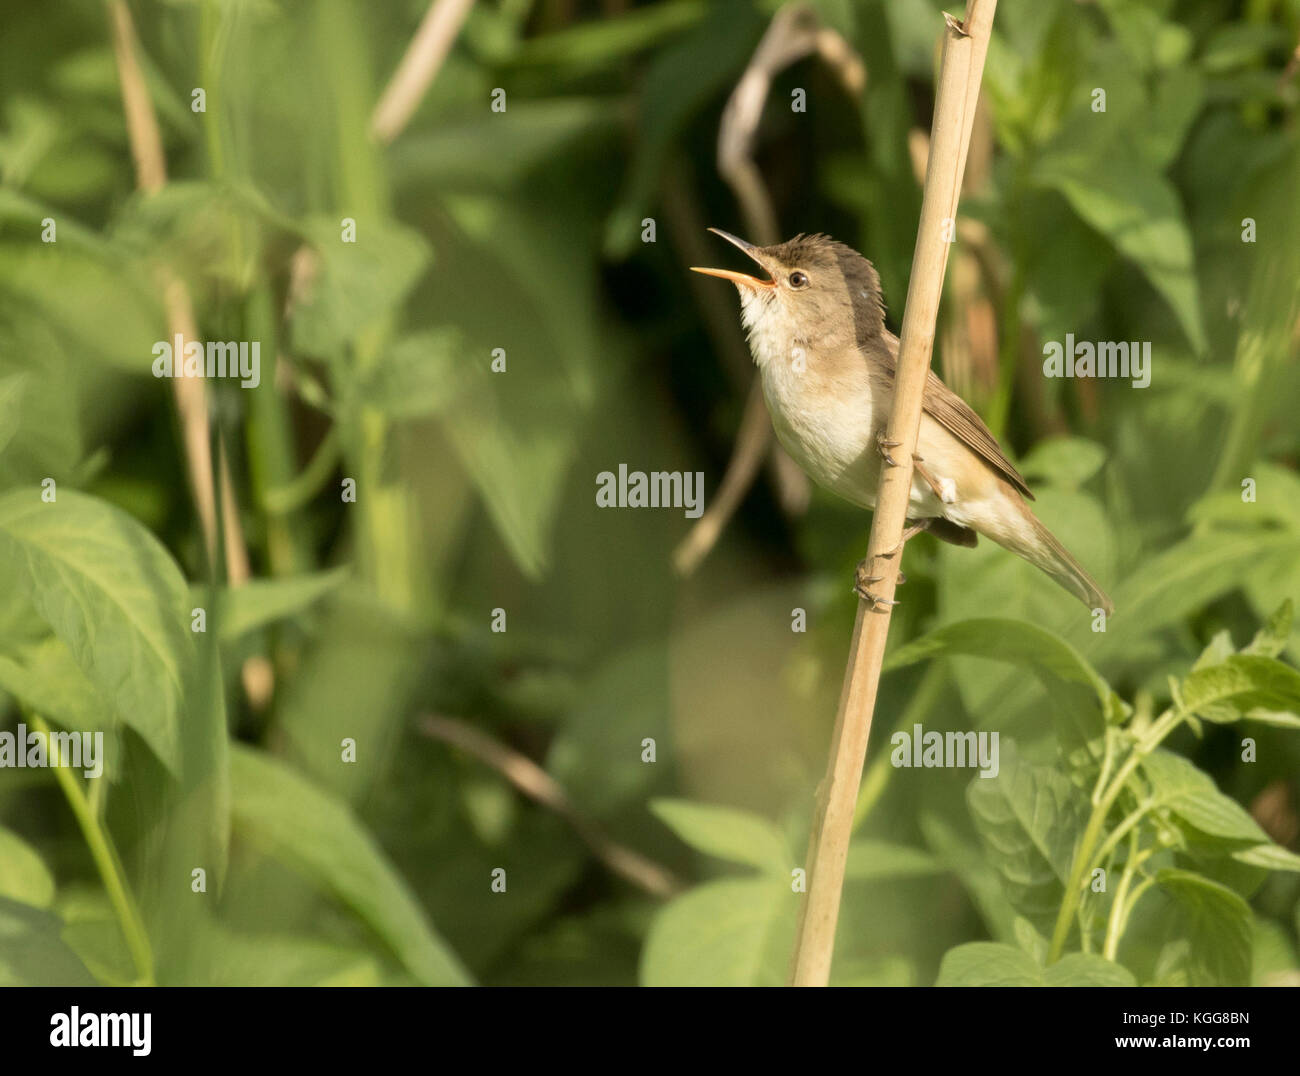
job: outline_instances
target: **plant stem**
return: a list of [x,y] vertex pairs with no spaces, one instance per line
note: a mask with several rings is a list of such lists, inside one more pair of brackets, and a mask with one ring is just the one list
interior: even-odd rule
[[1054,963],[1061,955],[1068,937],[1070,924],[1081,897],[1082,881],[1091,864],[1096,860],[1097,845],[1109,811],[1130,777],[1145,756],[1151,752],[1185,717],[1187,713],[1181,710],[1169,710],[1154,723],[1146,736],[1134,745],[1129,755],[1094,808],[1075,855],[1049,948],[1047,964]]
[[821,785],[807,857],[808,892],[801,908],[790,978],[792,985],[821,986],[829,981],[845,868],[881,672],[901,552],[901,539],[910,496],[913,454],[917,440],[952,227],[955,221],[966,147],[969,140],[996,0],[969,0],[965,25],[947,16],[920,221],[901,330],[895,396],[886,427],[888,441],[897,442],[898,466],[882,467],[868,550],[871,575],[880,577],[877,603],[859,602],[826,777]]
[[[138,985],[153,985],[153,959],[149,940],[125,878],[121,864],[107,832],[102,828],[86,795],[74,774],[66,766],[54,765],[52,769],[84,836],[105,888],[135,966]],[[47,722],[32,713],[27,719],[33,727],[49,737],[50,729]]]

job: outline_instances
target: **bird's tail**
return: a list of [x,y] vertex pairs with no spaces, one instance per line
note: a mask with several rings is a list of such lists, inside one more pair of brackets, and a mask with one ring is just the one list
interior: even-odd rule
[[1023,509],[1024,517],[1029,526],[1028,534],[1023,528],[1005,529],[999,534],[989,534],[995,541],[1026,559],[1042,570],[1091,609],[1103,609],[1108,616],[1114,612],[1114,604],[1102,588],[1020,498],[1016,497]]

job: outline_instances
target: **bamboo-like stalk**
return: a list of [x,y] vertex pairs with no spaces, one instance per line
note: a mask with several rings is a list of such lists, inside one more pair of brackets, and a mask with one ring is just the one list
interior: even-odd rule
[[[900,544],[909,502],[912,467],[951,236],[955,234],[956,209],[996,0],[969,0],[965,24],[945,15],[946,27],[919,227],[902,326],[895,398],[887,426],[887,439],[901,444],[893,453],[900,465],[882,468],[868,550],[878,598],[893,600],[901,557]],[[807,862],[808,891],[802,907],[791,968],[792,986],[828,985],[846,861],[890,621],[889,605],[872,606],[860,600],[833,737],[828,771],[820,789]]]

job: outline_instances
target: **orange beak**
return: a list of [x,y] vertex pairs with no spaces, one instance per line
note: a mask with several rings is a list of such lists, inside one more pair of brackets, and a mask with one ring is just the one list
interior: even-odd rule
[[[691,267],[692,271],[732,281],[734,283],[755,289],[764,288],[775,288],[776,284],[771,280],[761,280],[750,275],[730,270],[713,268]],[[718,235],[746,253],[749,257],[766,270],[761,259],[756,253],[760,248],[746,241],[719,229],[709,228],[708,230]]]

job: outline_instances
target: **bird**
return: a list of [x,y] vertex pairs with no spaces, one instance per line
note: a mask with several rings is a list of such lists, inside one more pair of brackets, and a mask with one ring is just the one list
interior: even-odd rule
[[[727,269],[690,267],[694,271],[731,281],[739,291],[742,320],[776,435],[787,452],[815,482],[855,505],[874,510],[881,465],[894,465],[898,443],[886,439],[885,429],[892,407],[900,341],[887,327],[879,275],[869,260],[852,248],[823,234],[799,235],[783,243],[760,247],[719,229],[708,229],[740,249],[766,273],[767,279]],[[1110,597],[1031,510],[1032,491],[980,417],[931,370],[925,386],[904,541],[923,530],[957,546],[974,547],[980,534],[1036,566],[1092,610],[1115,611]],[[898,603],[872,595],[866,560],[859,565],[854,589],[874,607]]]

